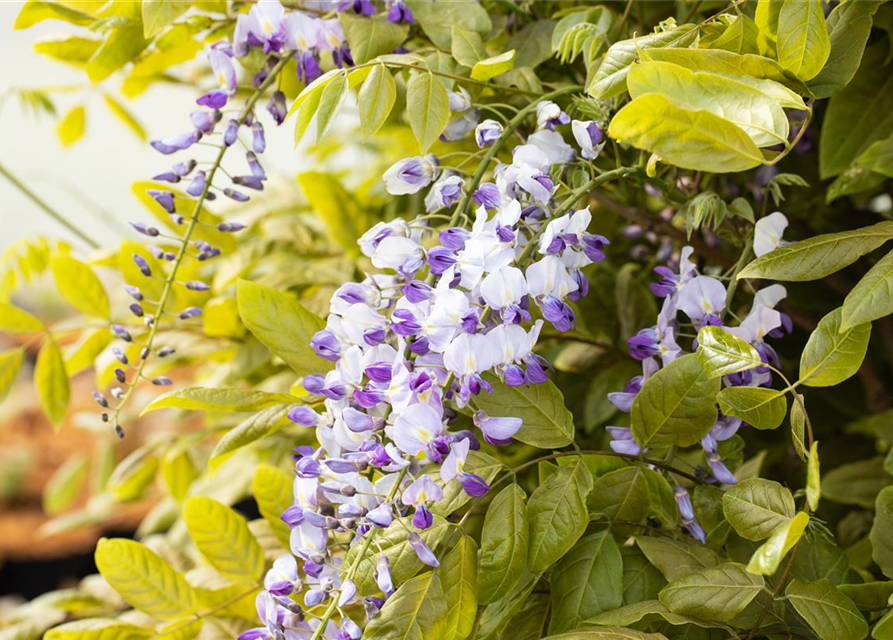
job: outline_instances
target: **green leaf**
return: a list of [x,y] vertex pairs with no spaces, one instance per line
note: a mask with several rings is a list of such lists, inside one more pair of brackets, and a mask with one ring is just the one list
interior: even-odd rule
[[659,94],[652,93],[641,95],[625,106],[615,115],[609,126],[608,135],[616,140],[658,155],[666,162],[682,168],[722,173],[743,171],[761,165],[763,157],[755,144],[745,132],[731,123],[707,111],[689,111],[679,107],[667,98]]
[[727,563],[690,574],[672,581],[660,593],[659,598],[661,603],[674,613],[727,622],[743,611],[764,587],[764,579],[748,572],[743,565],[735,563]]
[[332,363],[317,356],[309,344],[314,334],[325,327],[325,321],[307,310],[293,297],[268,286],[239,279],[237,286],[237,295],[240,317],[249,330],[271,351],[282,359],[299,375],[305,375],[313,373],[324,373],[332,368]]
[[860,611],[876,611],[888,608],[888,600],[893,594],[893,581],[884,581],[882,582],[869,582],[858,584],[844,584],[838,585],[838,589],[845,595],[851,599]]
[[[662,574],[647,558],[637,546],[628,547],[624,546],[620,548],[623,565],[623,601],[624,605],[649,600],[656,600],[658,593],[667,583]],[[613,626],[616,623],[604,623]]]
[[820,463],[818,453],[818,442],[813,442],[808,456],[806,496],[808,506],[811,511],[816,511],[818,507],[821,495],[820,482]]
[[799,512],[795,517],[779,526],[765,543],[756,550],[747,566],[749,572],[760,575],[774,575],[781,561],[801,538],[809,522],[809,515],[805,512]]
[[56,131],[59,139],[63,147],[69,147],[82,138],[85,133],[86,127],[86,113],[85,109],[82,105],[78,105],[70,110],[62,119],[58,124]]
[[586,504],[593,514],[602,514],[609,520],[622,520],[636,522],[644,520],[650,513],[651,503],[648,482],[644,471],[641,467],[634,465],[611,471],[596,478]]
[[2,301],[0,301],[0,331],[10,334],[25,334],[34,333],[43,330],[44,326],[42,322],[27,312]]
[[140,141],[146,141],[148,136],[145,130],[140,123],[130,111],[119,101],[111,95],[106,93],[103,97],[110,111],[137,136]]
[[578,459],[569,464],[561,466],[558,470],[535,489],[530,498],[528,505],[530,528],[528,556],[528,568],[532,571],[541,571],[563,556],[577,541],[584,533],[589,520],[586,506],[586,497],[592,487],[592,479],[582,460]]
[[869,509],[874,508],[876,497],[881,490],[891,483],[891,479],[884,469],[883,458],[877,457],[868,460],[864,460],[839,466],[824,474],[821,484],[821,494],[826,499],[843,504],[857,505]]
[[515,67],[535,68],[552,57],[551,40],[556,24],[553,20],[539,20],[529,23],[510,37],[505,48],[509,50],[515,50]]
[[886,221],[854,230],[820,235],[775,249],[751,262],[738,274],[737,279],[758,278],[798,282],[816,280],[831,274],[853,263],[860,257],[872,251],[893,237],[893,222]]
[[777,32],[777,57],[781,66],[802,80],[810,80],[820,72],[828,59],[831,51],[831,45],[821,0],[785,0],[779,12]]
[[671,581],[719,565],[721,560],[715,552],[705,546],[667,538],[649,537],[636,537],[636,543],[650,562],[660,571],[667,580]]
[[44,636],[44,640],[147,640],[155,635],[152,629],[138,626],[121,620],[106,618],[89,618],[66,623],[48,630]]
[[719,392],[716,398],[719,404],[720,410],[726,415],[740,418],[755,428],[767,430],[778,428],[787,414],[787,401],[784,392],[762,387],[728,387]]
[[825,202],[829,204],[839,197],[861,193],[878,187],[886,180],[885,176],[874,172],[858,164],[854,164],[838,176],[827,189]]
[[212,469],[216,469],[223,461],[225,456],[257,440],[277,431],[290,423],[288,419],[288,412],[293,405],[277,405],[266,409],[246,419],[230,430],[220,439],[212,452],[209,463]]
[[696,25],[686,24],[667,31],[615,42],[607,51],[586,89],[588,94],[596,98],[605,99],[619,95],[626,90],[626,79],[630,68],[642,51],[670,47],[686,47],[696,41],[698,36],[698,29]]
[[488,57],[481,37],[478,33],[453,24],[452,31],[452,39],[451,52],[453,56],[459,64],[471,68],[478,62]]
[[450,114],[448,93],[442,82],[431,73],[416,73],[407,84],[407,112],[411,128],[422,152],[425,153],[438,138],[448,123]]
[[142,12],[143,33],[145,38],[151,38],[165,29],[190,8],[193,0],[142,0],[141,6]]
[[475,80],[486,81],[501,75],[513,69],[515,61],[515,50],[510,50],[501,54],[484,59],[474,64],[471,73],[471,78]]
[[443,633],[446,625],[447,605],[439,576],[432,571],[406,581],[387,601],[379,613],[373,618],[364,631],[363,636],[366,640],[437,640],[444,637]]
[[[406,517],[402,521],[403,526],[399,523],[394,523],[387,529],[380,532],[375,539],[375,549],[380,553],[370,553],[360,558],[360,551],[363,545],[353,545],[348,551],[344,562],[346,567],[358,562],[355,580],[360,595],[372,595],[380,592],[374,578],[378,554],[384,554],[390,562],[392,578],[395,586],[399,586],[414,576],[425,567],[408,541],[408,533],[411,529],[410,518]],[[432,526],[418,534],[432,551],[438,546],[453,525],[435,514]]]
[[486,9],[477,3],[471,3],[460,0],[447,0],[438,4],[433,3],[428,0],[411,0],[407,3],[410,8],[414,17],[425,33],[438,48],[447,51],[451,50],[452,28],[455,26],[478,33],[482,37],[487,35],[491,32],[492,24]]
[[494,417],[517,417],[522,419],[522,426],[513,438],[521,442],[544,449],[560,448],[572,443],[574,434],[574,425],[572,413],[566,408],[564,398],[557,386],[551,381],[536,385],[512,387],[501,382],[493,374],[485,374],[484,378],[493,388],[493,394],[480,394],[473,401],[475,407]]
[[38,355],[34,371],[34,381],[41,406],[44,412],[57,428],[65,416],[69,402],[70,390],[69,382],[62,353],[52,336],[48,336]]
[[777,57],[776,52],[777,45],[778,27],[779,16],[784,0],[758,0],[755,12],[755,21],[759,30],[758,43],[761,54],[773,57]]
[[552,614],[549,633],[559,633],[576,628],[581,621],[603,612],[618,608],[622,603],[623,567],[620,551],[610,532],[604,531],[582,538],[556,565],[551,576]]
[[89,26],[97,19],[91,15],[55,1],[49,1],[27,0],[17,15],[13,29],[25,29],[45,20],[59,20],[79,26]]
[[44,512],[50,515],[56,515],[66,510],[77,500],[87,478],[89,467],[89,458],[84,454],[78,454],[67,459],[53,474],[44,487],[42,493],[42,504]]
[[319,97],[319,103],[315,113],[316,121],[316,142],[322,139],[340,111],[349,92],[348,76],[345,72],[338,75],[325,85]]
[[666,640],[666,637],[659,633],[647,633],[631,629],[616,627],[605,627],[601,628],[580,629],[570,632],[557,635],[550,635],[545,640]]
[[140,543],[131,540],[101,538],[97,544],[95,555],[96,564],[101,575],[121,596],[130,605],[149,615],[162,620],[185,617],[196,611],[196,595],[183,576],[172,568],[155,553]]
[[876,141],[862,154],[858,157],[856,163],[860,166],[887,177],[893,177],[893,134],[885,139]]
[[[627,81],[630,95],[634,98],[651,93],[657,93],[670,100],[677,106],[690,111],[706,111],[738,127],[747,133],[757,147],[773,146],[785,142],[789,134],[788,120],[774,93],[768,93],[735,78],[707,72],[692,71],[680,66],[664,62],[642,62],[630,68]],[[779,85],[781,91],[788,91]]]
[[183,519],[191,538],[207,561],[224,576],[236,582],[252,583],[261,580],[265,570],[264,552],[250,531],[244,518],[232,509],[213,499],[201,496],[192,496],[183,505]]
[[776,482],[759,478],[753,478],[739,483],[723,495],[723,511],[728,521],[743,538],[754,541],[763,540],[792,519],[795,514],[795,505],[791,492]]
[[696,443],[712,428],[716,420],[715,398],[720,386],[720,380],[708,378],[696,355],[690,354],[677,359],[657,372],[646,381],[633,403],[631,411],[632,434],[641,446],[689,446]]
[[634,603],[614,610],[605,612],[584,621],[583,623],[608,626],[627,627],[641,621],[647,623],[661,619],[675,626],[688,625],[696,625],[703,628],[728,628],[724,625],[689,616],[685,616],[673,613],[657,600],[652,599]]
[[842,593],[827,579],[811,582],[794,579],[785,590],[785,595],[790,603],[822,640],[863,640],[867,635],[869,630],[865,619],[850,599]]
[[859,370],[866,353],[871,331],[871,323],[861,324],[846,330],[841,329],[841,310],[839,307],[824,317],[810,336],[801,356],[800,367],[800,383],[813,387],[834,386],[854,375]]
[[886,577],[893,578],[893,486],[888,486],[877,492],[875,515],[870,534],[872,553],[872,558]]
[[[367,216],[352,193],[347,191],[336,177],[328,173],[312,171],[299,174],[297,178],[301,191],[313,210],[325,224],[329,237],[336,241],[350,256],[359,256],[358,238],[366,231]],[[367,79],[373,78],[375,68]],[[392,78],[385,69],[384,76]],[[395,82],[390,78],[391,85]]]
[[827,18],[830,42],[830,55],[825,65],[817,76],[810,80],[808,85],[813,94],[818,98],[826,98],[835,95],[845,87],[857,72],[872,26],[872,17],[883,2],[879,0],[865,0],[858,2],[847,2],[836,5]]
[[1,353],[0,354],[0,404],[12,389],[24,358],[24,348],[17,348]]
[[882,618],[875,623],[870,636],[876,640],[891,640],[893,637],[893,611],[888,611]]
[[68,255],[56,255],[51,262],[51,267],[57,289],[64,299],[76,309],[82,313],[88,316],[106,319],[110,318],[110,307],[108,297],[99,279],[88,265]]
[[82,334],[80,340],[67,351],[65,355],[66,370],[72,377],[84,370],[93,366],[94,362],[110,343],[114,337],[106,327]]
[[296,398],[287,394],[238,389],[195,387],[173,390],[156,398],[143,410],[143,414],[162,408],[175,408],[185,410],[192,410],[228,412],[249,412],[284,404],[294,403]]
[[440,579],[446,605],[445,626],[442,636],[443,640],[463,640],[469,636],[473,630],[478,603],[477,582],[477,545],[470,536],[463,536],[458,543],[442,561],[437,573]]
[[523,490],[517,484],[512,483],[500,492],[489,505],[485,518],[481,538],[481,556],[477,590],[481,604],[489,604],[506,596],[522,577],[527,563],[529,534],[528,513]]
[[259,512],[269,524],[277,538],[288,548],[290,539],[290,528],[281,520],[281,516],[287,508],[294,504],[293,491],[293,478],[283,471],[268,464],[259,464],[252,481],[252,492],[258,505]]
[[717,378],[760,366],[764,364],[755,348],[741,338],[719,327],[711,326],[706,326],[699,331],[697,356],[704,370],[709,378]]
[[829,101],[821,130],[819,146],[819,162],[820,178],[825,179],[836,176],[848,169],[859,156],[875,142],[888,137],[893,131],[893,76],[886,62],[888,42],[878,42],[865,50],[859,70],[846,87]]
[[844,331],[880,318],[893,313],[893,250],[875,264],[860,280],[847,296],[844,302],[841,312],[841,327]]
[[395,102],[397,93],[396,84],[390,72],[382,63],[374,66],[362,86],[358,94],[358,106],[362,132],[364,140],[369,140],[382,126],[391,112]]
[[403,43],[409,33],[409,25],[401,24],[396,24],[389,22],[385,13],[380,14],[369,17],[357,15],[350,13],[340,13],[338,17],[343,28],[355,64],[363,64],[383,54],[389,53]]

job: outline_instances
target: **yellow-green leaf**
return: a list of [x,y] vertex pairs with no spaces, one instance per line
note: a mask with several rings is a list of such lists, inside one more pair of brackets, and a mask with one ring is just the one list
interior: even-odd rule
[[364,82],[358,94],[358,105],[362,132],[364,140],[371,138],[382,126],[393,108],[396,98],[396,84],[390,72],[382,63],[374,66]]
[[230,508],[211,498],[195,496],[185,502],[183,510],[183,518],[192,539],[202,554],[221,574],[235,581],[246,582],[256,582],[263,576],[265,565],[263,550],[249,530],[247,523],[243,517]]
[[111,112],[136,135],[138,139],[145,141],[147,138],[147,133],[139,122],[127,108],[119,101],[111,95],[106,93],[103,97]]
[[763,157],[751,138],[742,129],[707,111],[691,111],[681,108],[662,95],[653,93],[639,96],[620,110],[609,125],[609,135],[616,140],[659,155],[664,161],[682,168],[719,173],[736,172],[752,168],[762,163]]
[[757,429],[775,429],[781,424],[787,412],[787,404],[786,397],[782,391],[760,387],[729,387],[720,391],[716,398],[721,410],[724,414],[742,419]]
[[515,50],[511,50],[501,54],[484,59],[475,63],[471,72],[471,77],[476,80],[482,81],[486,81],[503,74],[513,69],[515,57]]
[[53,59],[79,67],[83,67],[100,45],[101,41],[96,39],[74,36],[64,39],[55,39],[41,40],[34,43],[33,48],[35,52]]
[[0,331],[11,334],[26,334],[41,331],[44,327],[41,321],[27,312],[22,310],[7,303],[0,301]]
[[157,456],[149,453],[146,448],[141,448],[132,452],[116,466],[108,482],[108,488],[115,502],[125,502],[139,498],[155,477],[159,464],[159,460]]
[[251,412],[270,407],[294,402],[295,398],[287,394],[250,390],[218,388],[191,387],[175,390],[157,397],[143,410],[143,414],[162,408],[174,408],[186,410],[218,411],[223,412]]
[[458,544],[444,558],[437,573],[440,579],[446,605],[445,628],[442,636],[443,640],[463,640],[469,636],[473,630],[478,601],[477,586],[477,545],[471,536],[462,536]]
[[367,640],[438,640],[442,638],[446,623],[447,608],[440,580],[435,572],[429,572],[405,582],[386,602],[384,606],[364,630],[363,637]]
[[57,134],[61,143],[65,147],[69,147],[79,140],[84,135],[86,126],[86,113],[85,109],[82,105],[78,105],[70,110],[57,125]]
[[147,640],[155,635],[153,629],[139,626],[121,620],[109,618],[89,618],[66,623],[48,630],[44,636],[44,640]]
[[17,348],[1,353],[0,354],[0,403],[4,400],[12,388],[24,357],[24,348]]
[[71,506],[78,497],[88,475],[88,457],[82,453],[70,458],[56,470],[43,489],[42,496],[43,511],[50,515],[57,515]]
[[324,136],[342,107],[348,93],[348,78],[346,72],[337,76],[324,87],[320,95],[318,107],[316,111],[316,139],[317,143]]
[[192,0],[142,0],[141,6],[142,10],[143,33],[146,38],[150,38],[158,34],[171,24],[177,18],[188,10],[192,4]]
[[779,525],[767,541],[756,550],[747,566],[749,572],[759,575],[771,575],[775,573],[781,561],[802,536],[809,522],[809,515],[805,512],[801,511],[792,519]]
[[818,442],[813,442],[812,446],[809,453],[807,469],[807,477],[806,494],[807,500],[810,510],[815,511],[818,507],[821,494],[820,485],[820,463],[818,455]]
[[54,257],[51,262],[51,267],[57,289],[64,299],[76,309],[85,315],[105,319],[110,318],[110,307],[108,297],[99,279],[88,265],[68,255],[61,254]]
[[196,610],[196,594],[182,575],[173,569],[155,553],[140,543],[131,540],[103,538],[96,544],[95,561],[101,575],[130,605],[151,616],[161,619],[170,619],[187,616]]
[[285,510],[294,503],[292,491],[293,479],[283,471],[268,464],[260,464],[255,473],[252,484],[252,492],[257,502],[260,513],[270,525],[274,533],[283,545],[289,546],[290,530],[280,517]]
[[102,328],[83,334],[79,342],[67,351],[65,357],[66,369],[70,376],[74,376],[93,365],[96,359],[112,340],[113,336],[107,328]]
[[[311,171],[299,174],[297,180],[302,192],[312,208],[323,221],[331,237],[350,255],[355,256],[359,254],[358,239],[367,228],[365,212],[354,196],[344,188],[336,177],[328,173]],[[384,70],[384,75],[390,78],[390,74]]]
[[237,296],[240,315],[244,323],[254,335],[276,355],[280,357],[298,374],[324,373],[332,368],[332,363],[319,357],[308,344],[315,333],[325,327],[325,322],[319,317],[307,310],[292,296],[268,286],[239,279],[237,286]]
[[178,502],[184,499],[193,481],[198,475],[198,471],[188,449],[184,447],[174,446],[166,452],[161,461],[161,476],[170,495]]
[[871,332],[871,323],[860,324],[845,330],[841,326],[841,308],[837,308],[822,318],[810,337],[801,355],[800,366],[800,382],[810,387],[824,387],[836,385],[856,374],[865,358]]
[[48,19],[61,20],[79,26],[88,26],[96,20],[92,15],[72,8],[60,2],[48,1],[28,0],[22,7],[14,24],[14,29],[23,29]]
[[426,152],[442,133],[449,120],[449,100],[446,88],[441,81],[431,73],[422,73],[414,74],[407,86],[407,111],[411,128],[418,142],[422,152]]
[[778,15],[777,48],[777,57],[780,64],[803,81],[812,79],[821,71],[830,54],[831,46],[823,9],[822,0],[784,0]]
[[41,406],[49,419],[57,427],[64,417],[68,406],[70,390],[68,377],[61,351],[53,338],[49,335],[38,355],[34,372],[34,380]]

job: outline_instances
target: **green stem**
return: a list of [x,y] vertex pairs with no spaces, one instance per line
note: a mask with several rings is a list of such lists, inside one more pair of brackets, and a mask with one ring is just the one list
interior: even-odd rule
[[0,163],[0,173],[14,186],[18,189],[35,204],[52,218],[71,232],[93,249],[98,249],[101,245],[88,236],[74,225],[42,199],[32,191],[7,169]]
[[[114,410],[114,423],[117,427],[120,414],[130,398],[135,388],[139,385],[146,363],[150,357],[155,338],[180,267],[185,256],[192,236],[198,224],[202,208],[213,183],[213,179],[229,147],[222,146],[208,171],[204,188],[196,203],[187,227],[182,238],[182,242],[165,282],[156,310],[155,317],[144,346],[146,357],[141,358],[132,383]],[[273,69],[267,78],[248,100],[241,112],[237,122],[241,126],[260,98],[291,59],[289,55],[284,55]]]

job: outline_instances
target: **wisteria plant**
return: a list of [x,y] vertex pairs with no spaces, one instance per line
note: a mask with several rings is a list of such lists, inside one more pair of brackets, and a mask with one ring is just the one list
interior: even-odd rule
[[[893,175],[893,7],[877,0],[777,0],[573,3],[436,0],[316,2],[242,1],[55,3],[27,0],[16,27],[57,19],[84,29],[81,34],[34,44],[37,52],[83,68],[114,113],[140,136],[144,130],[108,86],[115,79],[128,99],[157,83],[184,84],[196,93],[182,130],[148,141],[159,155],[159,173],[133,190],[152,215],[130,222],[137,238],[85,252],[46,238],[11,247],[0,279],[0,331],[27,336],[24,346],[0,354],[0,397],[9,392],[29,350],[39,345],[33,379],[47,417],[61,424],[69,401],[69,377],[94,367],[98,412],[79,421],[106,435],[94,460],[94,493],[85,506],[66,512],[87,476],[84,458],[62,466],[46,497],[57,530],[106,519],[121,503],[149,496],[158,500],[133,539],[101,539],[94,554],[99,574],[22,606],[0,620],[1,637],[58,640],[176,639],[303,640],[712,640],[893,638],[893,320],[893,254],[880,249],[893,237],[889,180]],[[12,304],[17,291],[46,269],[79,317],[52,323]],[[293,131],[296,150],[318,164],[293,182],[265,160],[267,140]],[[78,105],[59,122],[60,138],[69,145],[85,133],[85,108]],[[53,112],[53,89],[18,90],[23,102]],[[163,410],[171,427],[156,434],[143,428],[138,415]],[[99,462],[117,456],[110,434],[135,442],[113,471]],[[65,219],[3,166],[0,171],[49,214]],[[71,228],[89,246],[89,231]]]

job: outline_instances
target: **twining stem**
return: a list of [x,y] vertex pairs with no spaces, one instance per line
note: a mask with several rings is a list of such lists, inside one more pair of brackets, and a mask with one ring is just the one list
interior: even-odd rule
[[[349,568],[346,575],[346,580],[354,580],[360,565],[364,560],[375,537],[380,529],[374,528],[368,532],[364,538],[358,555],[355,561]],[[321,618],[318,626],[310,640],[319,640],[322,638],[328,623],[331,619],[338,607],[337,605],[338,599],[333,596],[329,605]],[[390,490],[385,500],[386,503],[390,503],[395,499],[397,494],[408,471],[408,465],[399,471],[397,478]]]
[[46,213],[85,243],[92,249],[98,249],[101,245],[95,241],[74,225],[31,190],[7,169],[0,163],[0,173],[14,186]]
[[[221,146],[215,159],[208,170],[204,188],[195,205],[194,209],[182,238],[182,243],[173,262],[157,305],[154,321],[151,326],[144,347],[146,357],[141,357],[132,383],[114,410],[114,423],[117,427],[120,414],[140,381],[144,369],[149,357],[161,320],[174,285],[179,268],[187,252],[191,238],[198,224],[203,205],[211,188],[214,177],[229,147]],[[286,51],[268,76],[247,101],[236,121],[240,127],[251,112],[257,102],[277,78],[292,57]]]

